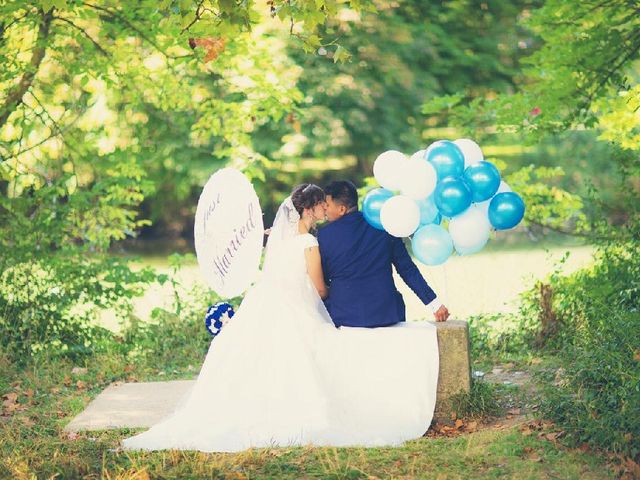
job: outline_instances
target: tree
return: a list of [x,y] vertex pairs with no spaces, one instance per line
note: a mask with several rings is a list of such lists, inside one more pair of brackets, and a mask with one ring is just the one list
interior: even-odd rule
[[[286,28],[303,46],[316,39],[314,31],[336,11],[336,1],[271,1],[262,13],[253,2],[171,0],[134,2],[42,0],[0,3],[0,273],[0,331],[4,346],[18,352],[32,353],[44,349],[86,351],[91,348],[90,321],[98,308],[119,306],[126,316],[130,298],[141,292],[140,286],[155,279],[150,270],[132,271],[126,260],[109,257],[108,250],[113,241],[132,235],[149,221],[139,219],[138,208],[162,175],[172,176],[171,162],[186,171],[193,155],[209,172],[217,165],[231,161],[252,175],[263,173],[254,167],[262,158],[252,149],[251,132],[257,123],[280,118],[291,109],[299,95],[279,57],[268,55],[275,42],[259,36],[259,26],[286,19]],[[191,173],[206,181],[204,169]],[[361,0],[354,7],[369,5]],[[169,205],[172,198],[160,198]]]
[[[423,103],[435,96],[454,94],[466,88],[476,96],[490,96],[513,89],[517,72],[517,60],[524,50],[517,45],[526,34],[517,25],[517,18],[532,5],[537,5],[536,1],[517,1],[480,2],[467,0],[444,2],[425,2],[403,0],[394,4],[378,2],[378,13],[358,12],[345,8],[323,28],[325,39],[337,39],[350,53],[350,61],[334,65],[333,61],[345,54],[328,46],[319,46],[316,55],[304,55],[292,49],[290,54],[303,69],[298,86],[304,94],[305,100],[295,118],[283,126],[290,132],[293,125],[299,132],[291,141],[300,143],[293,153],[316,158],[334,155],[357,157],[360,174],[370,174],[372,162],[380,152],[395,148],[410,153],[424,147],[423,132],[426,126],[420,110]],[[274,132],[267,130],[262,136],[271,136]]]

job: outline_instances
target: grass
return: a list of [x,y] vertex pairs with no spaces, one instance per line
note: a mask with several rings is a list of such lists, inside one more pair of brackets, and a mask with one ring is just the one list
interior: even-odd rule
[[[194,307],[193,322],[170,322],[162,327],[165,335],[136,336],[130,341],[141,349],[109,348],[78,365],[62,359],[41,360],[19,368],[0,354],[0,393],[3,397],[3,414],[0,418],[0,479],[55,478],[64,479],[87,478],[123,479],[244,478],[319,478],[334,479],[419,478],[466,479],[514,478],[523,479],[558,478],[594,479],[615,478],[613,468],[604,457],[594,453],[565,448],[559,443],[520,430],[518,426],[485,428],[453,437],[425,437],[396,448],[294,448],[250,450],[236,454],[207,454],[196,452],[124,452],[117,449],[121,440],[132,434],[132,430],[89,432],[72,435],[63,432],[63,427],[109,384],[115,381],[144,381],[192,378],[205,353],[202,340],[197,338],[200,331],[199,307]],[[472,394],[459,398],[460,417],[468,418],[504,412],[505,408],[496,408],[495,402],[519,397],[527,394],[513,385],[492,387],[482,384]],[[531,352],[492,353],[493,348],[484,348],[483,355],[475,359],[475,367],[488,371],[495,362],[508,360],[523,369],[534,365]],[[470,276],[468,259],[457,259],[466,280]],[[188,274],[184,284],[190,285],[195,267],[191,264],[182,273]],[[535,369],[545,368],[548,359],[536,359]],[[497,279],[500,272],[500,265],[486,272]],[[460,292],[467,303],[474,298],[467,293]],[[522,251],[523,260],[531,252]],[[87,369],[74,372],[74,366]],[[486,253],[494,260],[494,253]]]
[[5,360],[1,361],[0,391],[4,394],[6,411],[7,394],[16,393],[16,410],[0,419],[0,478],[24,479],[37,478],[175,479],[188,478],[324,478],[328,479],[391,478],[438,478],[449,479],[530,478],[597,479],[614,478],[604,458],[576,450],[565,449],[560,444],[522,433],[517,427],[485,429],[452,438],[421,438],[398,448],[312,448],[257,449],[235,454],[207,454],[196,452],[124,452],[117,450],[120,440],[132,434],[130,430],[88,432],[72,435],[63,432],[64,425],[84,408],[88,402],[112,381],[152,380],[190,377],[194,374],[186,367],[173,366],[167,374],[163,368],[149,363],[134,365],[112,353],[98,355],[83,366],[86,370],[72,375],[73,364],[64,360],[53,360],[31,365],[22,371]]

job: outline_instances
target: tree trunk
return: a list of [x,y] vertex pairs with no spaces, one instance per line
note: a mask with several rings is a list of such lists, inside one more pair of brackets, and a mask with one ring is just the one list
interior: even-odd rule
[[46,52],[46,40],[49,34],[50,27],[53,17],[53,8],[48,13],[44,13],[44,11],[40,10],[41,21],[39,27],[36,43],[31,60],[26,70],[23,74],[20,80],[9,93],[0,109],[0,128],[2,128],[10,116],[22,102],[23,96],[31,86]]

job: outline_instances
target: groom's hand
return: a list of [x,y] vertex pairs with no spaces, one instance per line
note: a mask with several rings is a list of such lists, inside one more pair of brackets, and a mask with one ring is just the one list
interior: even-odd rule
[[449,313],[447,308],[443,305],[434,313],[435,318],[437,322],[443,322],[447,320],[449,316]]

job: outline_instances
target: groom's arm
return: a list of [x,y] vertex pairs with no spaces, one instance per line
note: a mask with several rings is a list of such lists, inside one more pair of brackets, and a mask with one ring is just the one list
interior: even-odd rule
[[401,238],[393,237],[392,242],[392,262],[396,270],[403,280],[420,299],[426,305],[430,304],[434,312],[438,310],[441,305],[435,293],[428,284],[411,258]]
[[325,252],[326,243],[325,236],[322,229],[318,233],[318,239],[321,262],[325,285],[330,286],[330,280],[328,274],[328,267],[326,263],[326,250]]

